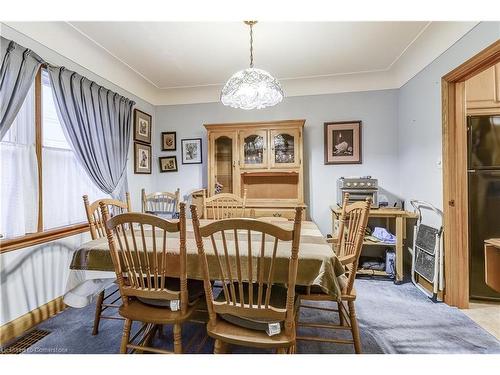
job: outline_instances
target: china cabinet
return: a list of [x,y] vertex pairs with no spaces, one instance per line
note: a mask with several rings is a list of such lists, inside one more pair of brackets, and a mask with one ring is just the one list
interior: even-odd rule
[[242,192],[247,188],[247,212],[254,217],[269,216],[293,218],[295,205],[304,205],[303,190],[303,127],[306,120],[287,120],[285,121],[217,124],[205,124],[208,134],[208,183],[207,192],[209,196],[219,193],[232,193],[241,196]]

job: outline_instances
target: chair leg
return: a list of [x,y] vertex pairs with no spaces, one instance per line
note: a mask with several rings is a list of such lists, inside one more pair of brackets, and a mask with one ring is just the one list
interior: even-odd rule
[[158,338],[162,339],[164,337],[163,326],[164,325],[158,325],[157,334],[158,332]]
[[174,346],[174,353],[177,354],[182,354],[182,335],[181,324],[174,324],[173,328]]
[[342,310],[341,312],[341,307],[340,305],[344,303],[342,301],[338,301],[337,303],[337,307],[338,311],[339,319],[340,326],[345,326],[344,316]]
[[105,290],[103,290],[98,296],[96,301],[96,305],[94,323],[93,328],[92,335],[97,335],[98,333],[99,325],[101,316],[103,300],[104,300]]
[[216,339],[215,341],[214,348],[214,354],[225,354],[227,349],[227,343],[224,342],[220,340]]
[[157,331],[159,328],[159,326],[157,325],[153,325],[152,329],[151,327],[151,332],[147,340],[145,340],[144,346],[147,347],[151,347],[155,336]]
[[353,301],[348,301],[349,314],[350,318],[351,325],[354,344],[356,354],[362,354],[361,345],[359,330],[355,309]]
[[120,349],[120,353],[122,354],[126,354],[127,352],[127,345],[129,340],[131,327],[133,321],[129,319],[125,319],[122,337]]

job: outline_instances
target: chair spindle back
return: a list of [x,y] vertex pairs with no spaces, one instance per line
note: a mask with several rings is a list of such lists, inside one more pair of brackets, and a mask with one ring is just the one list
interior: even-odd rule
[[345,192],[339,224],[338,250],[337,255],[342,259],[349,259],[350,261],[345,265],[349,275],[345,293],[349,294],[351,292],[354,282],[365,234],[365,230],[367,225],[371,203],[371,199],[367,198],[366,200],[348,204],[349,198],[349,194]]
[[[139,297],[172,301],[179,300],[181,311],[185,312],[188,305],[186,262],[186,225],[185,204],[181,202],[179,221],[170,221],[149,214],[133,213],[125,213],[110,218],[105,204],[101,204],[102,213],[106,223],[106,232],[123,303],[128,304],[128,297]],[[167,286],[167,278],[173,275],[179,278],[179,290],[170,290]],[[179,233],[179,250],[167,245],[169,235],[173,237],[172,233]],[[146,236],[149,230],[152,235]]]
[[108,211],[111,216],[127,212],[131,212],[130,194],[127,192],[125,202],[115,199],[99,199],[90,204],[87,195],[83,195],[83,200],[87,218],[89,224],[91,237],[93,239],[101,238],[106,236],[105,225],[100,208],[100,204],[102,203],[107,206]]
[[142,211],[144,213],[151,213],[156,215],[159,214],[172,215],[171,217],[176,214],[179,210],[180,196],[180,189],[178,188],[174,193],[168,192],[157,192],[146,194],[145,189],[141,189]]
[[[294,317],[293,313],[301,224],[302,208],[297,206],[292,230],[288,230],[276,225],[259,220],[242,218],[228,219],[213,222],[201,227],[196,210],[196,206],[192,205],[191,209],[195,236],[203,274],[210,324],[215,324],[216,314],[230,314],[246,318],[264,318],[285,322],[285,330],[290,335],[294,327]],[[272,306],[272,296],[279,241],[290,242],[288,265],[286,306]],[[224,302],[214,300],[209,278],[221,280],[223,290]],[[209,265],[205,252],[204,238],[209,239],[217,260]]]
[[[203,209],[204,208],[203,218],[207,219],[208,218],[219,220],[231,218],[240,218],[244,217],[245,212],[247,189],[245,189],[242,197],[229,193],[220,193],[208,198],[204,197]],[[209,216],[210,212],[212,216]]]

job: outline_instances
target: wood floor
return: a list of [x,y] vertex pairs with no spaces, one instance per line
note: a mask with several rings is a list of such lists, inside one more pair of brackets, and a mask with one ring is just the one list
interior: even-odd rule
[[484,329],[500,340],[500,303],[491,303],[483,301],[471,301],[469,305],[469,309],[460,310]]

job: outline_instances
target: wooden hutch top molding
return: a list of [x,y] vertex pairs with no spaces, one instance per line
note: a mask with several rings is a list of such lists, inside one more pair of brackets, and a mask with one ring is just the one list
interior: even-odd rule
[[304,127],[306,119],[296,119],[294,120],[265,121],[257,122],[250,122],[228,123],[208,124],[204,124],[204,127],[208,130],[226,130],[241,129],[242,127],[249,128],[278,127],[282,127],[287,128],[291,126],[299,126]]

